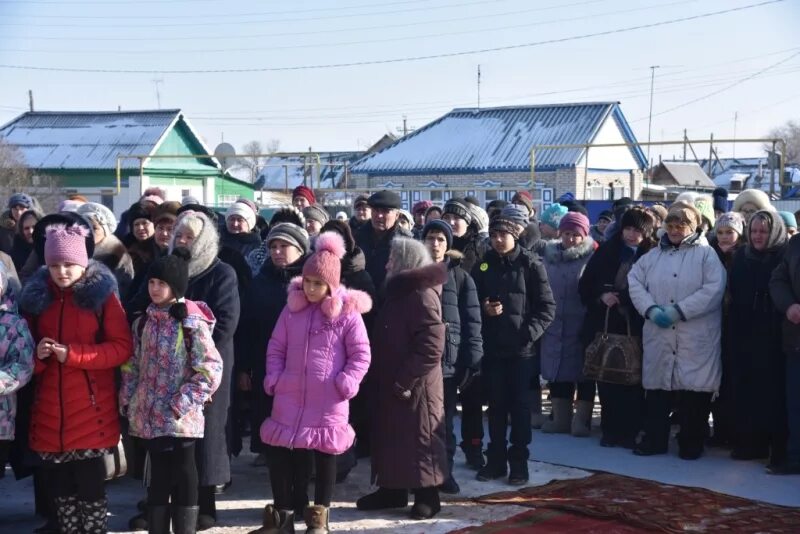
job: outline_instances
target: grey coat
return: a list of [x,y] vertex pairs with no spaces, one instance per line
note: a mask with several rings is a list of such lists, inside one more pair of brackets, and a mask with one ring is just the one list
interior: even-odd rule
[[678,306],[682,319],[669,328],[661,328],[651,321],[646,319],[643,331],[643,343],[644,347],[642,380],[644,389],[681,390],[708,392],[718,392],[721,378],[721,335],[722,301],[726,285],[726,273],[714,250],[702,235],[694,234],[676,248],[668,244],[666,236],[662,238],[661,244],[643,256],[633,266],[628,276],[630,297],[638,312],[644,317],[653,306]]
[[581,380],[584,360],[584,349],[580,335],[587,308],[582,304],[578,288],[578,282],[595,248],[595,241],[588,237],[581,244],[567,250],[562,249],[560,241],[549,241],[544,249],[543,258],[556,306],[555,319],[545,331],[541,341],[541,374],[547,380],[553,382],[575,382]]

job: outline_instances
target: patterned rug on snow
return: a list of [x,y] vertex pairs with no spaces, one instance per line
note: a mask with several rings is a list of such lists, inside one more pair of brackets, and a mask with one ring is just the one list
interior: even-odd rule
[[541,508],[536,508],[511,517],[504,520],[465,528],[453,531],[449,534],[524,534],[534,532],[538,534],[644,534],[652,531],[650,530],[626,524],[616,519],[607,519],[587,516],[560,510]]
[[[586,478],[554,481],[546,485],[476,497],[475,501],[488,504],[512,504],[539,509],[556,510],[589,517],[610,520],[633,527],[672,533],[698,532],[775,533],[800,533],[800,508],[783,507],[723,494],[700,488],[676,486],[608,473],[596,473]],[[525,521],[524,514],[507,519]],[[539,516],[530,516],[527,520],[533,520]],[[568,516],[560,519],[567,522]],[[480,528],[491,527],[491,523]],[[466,530],[462,532],[478,532]]]

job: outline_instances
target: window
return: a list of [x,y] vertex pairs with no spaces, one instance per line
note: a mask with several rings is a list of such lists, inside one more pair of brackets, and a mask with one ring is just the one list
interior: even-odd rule
[[100,203],[106,207],[113,211],[113,205],[114,193],[113,191],[103,190],[100,195]]
[[498,198],[498,191],[496,190],[486,190],[484,194],[485,194],[485,199],[487,203],[491,201],[499,199]]
[[443,200],[443,191],[439,190],[431,190],[430,193],[430,200],[434,202],[442,202]]
[[227,206],[234,203],[239,198],[238,195],[217,195],[217,204],[220,206]]
[[181,198],[188,197],[186,196],[191,196],[191,190],[189,189],[182,189],[181,192]]

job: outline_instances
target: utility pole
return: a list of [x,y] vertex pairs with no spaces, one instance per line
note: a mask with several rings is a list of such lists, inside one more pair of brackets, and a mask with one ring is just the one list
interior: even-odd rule
[[687,155],[687,142],[688,138],[687,135],[687,131],[685,128],[683,131],[683,161],[686,161]]
[[28,90],[29,104],[29,111],[32,112],[34,111],[34,101],[33,94],[32,90]]
[[738,111],[736,111],[734,115],[733,137],[734,141],[732,149],[732,156],[735,160],[735,154],[736,146],[735,142],[737,133]]
[[714,153],[713,141],[714,137],[713,133],[711,133],[710,136],[709,157],[708,164],[708,176],[713,179],[712,176],[712,169]]
[[480,108],[480,95],[481,75],[480,64],[478,64],[477,69],[477,107]]
[[403,114],[403,124],[402,128],[399,127],[395,130],[402,133],[405,137],[409,132],[413,132],[416,128],[412,126],[413,127],[409,127],[407,124],[407,116]]
[[159,85],[163,83],[165,81],[161,78],[155,78],[151,80],[154,83],[155,87],[157,102],[157,109],[161,109],[161,102]]
[[647,155],[648,165],[650,165],[650,151],[651,147],[649,143],[651,142],[651,133],[652,119],[653,105],[654,87],[654,83],[655,69],[660,68],[657,64],[652,66],[650,66],[651,72],[650,102],[649,107],[648,130],[648,140]]

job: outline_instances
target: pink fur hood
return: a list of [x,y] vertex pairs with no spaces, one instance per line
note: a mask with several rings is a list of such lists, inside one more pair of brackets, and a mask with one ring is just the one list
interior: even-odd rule
[[[363,315],[372,309],[372,300],[368,294],[362,291],[347,288],[341,284],[333,294],[325,298],[320,305],[321,312],[328,318],[333,320],[344,314],[346,315],[355,312]],[[302,276],[297,276],[291,280],[288,289],[288,296],[287,305],[290,311],[295,312],[301,311],[310,304],[306,297],[302,288]]]

